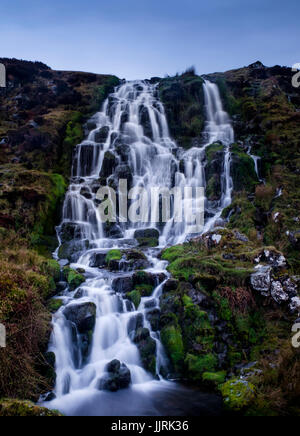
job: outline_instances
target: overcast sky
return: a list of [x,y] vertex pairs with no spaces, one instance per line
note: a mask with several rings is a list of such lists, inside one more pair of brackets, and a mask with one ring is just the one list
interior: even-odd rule
[[74,0],[70,1],[54,0],[47,2],[40,0],[0,0],[0,57],[13,57],[44,62],[55,69],[89,71],[99,73],[113,73],[121,78],[138,79],[181,72],[191,65],[195,65],[199,74],[226,70],[246,65],[260,59],[266,65],[280,64],[290,66],[300,61],[300,24],[300,0],[181,0]]

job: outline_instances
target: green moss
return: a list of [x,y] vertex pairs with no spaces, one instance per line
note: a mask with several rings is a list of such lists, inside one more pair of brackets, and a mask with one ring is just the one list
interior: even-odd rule
[[212,161],[216,156],[216,154],[220,152],[224,152],[224,148],[223,144],[219,143],[215,143],[213,144],[212,144],[205,149],[206,158],[207,160],[207,164],[210,165]]
[[229,381],[222,385],[220,389],[223,399],[225,407],[230,410],[235,411],[241,411],[252,404],[255,399],[256,395],[256,390],[254,386],[246,381],[244,380],[234,379]]
[[235,144],[232,148],[232,175],[234,187],[235,191],[243,191],[252,192],[256,184],[258,184],[258,180],[257,175],[255,171],[255,165],[253,159],[248,154],[244,152]]
[[45,272],[46,273],[51,276],[52,276],[55,282],[57,282],[60,280],[60,276],[61,270],[59,263],[55,260],[53,259],[49,259],[44,263],[42,267]]
[[83,137],[83,132],[82,125],[83,115],[79,112],[75,112],[72,117],[72,118],[68,123],[66,127],[66,130],[64,142],[65,146],[70,147],[72,147],[78,144],[82,141]]
[[63,304],[63,300],[59,299],[52,299],[47,303],[47,307],[50,312],[53,313],[57,312],[62,306]]
[[214,372],[217,366],[218,362],[217,358],[214,354],[210,353],[203,356],[197,356],[190,354],[186,355],[185,364],[192,380],[200,381],[204,372]]
[[122,258],[122,252],[120,250],[116,249],[111,249],[107,254],[105,260],[108,265],[111,261],[120,261]]
[[176,245],[178,246],[173,246],[164,250],[162,253],[162,259],[169,262],[173,262],[174,261],[179,257],[185,254],[186,246],[184,245]]
[[224,371],[213,373],[215,372],[207,372],[203,373],[202,378],[203,381],[208,383],[209,384],[216,386],[221,385],[219,384],[224,384],[226,377],[226,372]]
[[232,311],[230,307],[228,299],[222,297],[218,294],[215,292],[214,291],[213,296],[216,301],[218,305],[218,314],[219,318],[225,321],[229,321],[232,319],[233,315]]
[[137,240],[139,244],[140,247],[157,247],[159,243],[159,242],[157,238],[148,238],[144,237],[146,238],[137,238]]
[[146,284],[142,284],[140,285],[136,285],[134,290],[139,292],[142,297],[148,297],[152,295],[154,288],[154,286]]
[[137,310],[141,302],[141,295],[140,291],[136,290],[133,290],[126,295],[129,300],[132,301],[135,306],[136,310]]
[[66,267],[65,266],[64,271],[69,287],[70,291],[74,291],[77,288],[84,282],[85,282],[85,277],[76,271],[68,267]]
[[14,417],[19,416],[23,417],[28,416],[43,416],[47,417],[54,416],[63,416],[61,413],[55,410],[50,410],[46,408],[37,406],[29,401],[24,401],[13,399],[0,399],[0,416],[5,417]]
[[181,367],[184,357],[184,351],[182,335],[181,331],[179,326],[173,325],[167,325],[162,329],[161,334],[161,339],[164,346],[173,364],[175,369],[177,370]]
[[46,299],[50,297],[55,293],[56,287],[55,283],[52,277],[48,277],[41,274],[37,273],[34,271],[26,271],[26,278],[33,288],[42,295],[44,299]]

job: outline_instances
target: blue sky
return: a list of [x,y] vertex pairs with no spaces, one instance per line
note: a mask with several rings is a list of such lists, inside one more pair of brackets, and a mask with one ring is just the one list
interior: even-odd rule
[[89,71],[99,73],[113,73],[122,78],[130,79],[169,75],[181,72],[191,65],[195,65],[199,74],[226,70],[247,65],[259,59],[266,65],[280,64],[289,66],[300,61],[299,39],[300,33],[299,19],[300,15],[300,4],[299,0],[199,0],[106,0],[72,1],[54,0],[47,2],[40,0],[1,0],[0,7],[1,26],[0,31],[0,56],[42,61],[55,69]]

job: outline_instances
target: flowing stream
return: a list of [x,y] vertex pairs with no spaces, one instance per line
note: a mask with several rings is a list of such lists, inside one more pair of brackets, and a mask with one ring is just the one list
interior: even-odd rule
[[[166,262],[159,260],[158,254],[163,247],[184,242],[189,236],[189,225],[187,220],[176,222],[173,211],[165,224],[151,222],[147,213],[140,222],[135,223],[118,221],[109,227],[101,222],[98,207],[97,191],[102,183],[117,188],[119,179],[126,179],[135,194],[141,188],[150,193],[151,188],[205,187],[206,148],[213,143],[221,141],[224,147],[223,168],[221,176],[221,191],[218,201],[210,202],[203,198],[205,206],[204,232],[216,226],[224,208],[231,204],[232,189],[230,144],[234,142],[234,134],[228,115],[223,110],[217,86],[207,81],[203,85],[205,98],[206,120],[203,145],[186,150],[180,149],[170,136],[164,108],[158,97],[157,86],[147,82],[137,81],[121,84],[106,100],[101,111],[89,121],[90,130],[86,140],[77,146],[73,164],[71,183],[64,202],[62,223],[57,230],[60,248],[66,243],[71,250],[71,268],[85,270],[86,281],[77,289],[72,291],[67,287],[58,298],[63,299],[63,305],[53,317],[53,331],[48,350],[56,355],[56,385],[50,402],[44,402],[47,407],[56,408],[69,415],[163,415],[212,414],[217,413],[218,407],[214,397],[196,391],[192,391],[166,379],[169,363],[160,340],[159,331],[154,331],[148,317],[148,311],[159,310],[159,301],[163,287],[169,276]],[[155,282],[153,294],[142,299],[138,308],[114,287],[115,280],[133,275],[126,262],[120,262],[118,270],[111,271],[94,262],[96,258],[101,259],[112,249],[131,250],[138,245],[134,235],[137,229],[155,228],[159,231],[159,247],[144,249],[146,270]],[[116,358],[129,369],[131,377],[130,387],[113,393],[101,388],[101,382],[107,373],[107,365]],[[156,364],[156,374],[152,374],[143,367],[139,350],[133,339],[137,327],[147,328],[155,344]],[[71,319],[87,307],[96,308],[94,334],[88,338]],[[65,265],[59,248],[55,255]],[[142,203],[141,210],[147,209],[147,205]],[[182,210],[188,206],[183,201]]]

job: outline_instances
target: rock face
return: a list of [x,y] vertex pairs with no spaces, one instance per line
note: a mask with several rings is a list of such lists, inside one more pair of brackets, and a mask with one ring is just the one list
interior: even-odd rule
[[128,388],[131,383],[131,375],[130,371],[125,364],[121,364],[119,360],[113,360],[106,366],[107,375],[102,378],[99,383],[99,389],[108,391],[115,392],[119,390]]
[[256,291],[260,292],[263,296],[267,296],[270,294],[271,278],[271,267],[267,266],[266,267],[262,267],[258,269],[258,271],[252,274],[251,277],[251,282],[252,288]]
[[90,260],[90,265],[88,266],[97,268],[95,267],[101,268],[105,266],[106,264],[106,260],[105,262],[106,257],[106,253],[97,253],[93,254]]
[[133,279],[132,276],[125,276],[121,277],[118,277],[114,279],[112,283],[112,287],[116,292],[125,294],[131,291],[132,291],[133,287],[134,287],[133,283]]
[[289,297],[287,293],[285,292],[284,292],[282,284],[281,285],[280,281],[273,281],[271,287],[271,295],[274,300],[279,304],[280,304],[289,300]]
[[286,267],[286,258],[280,253],[276,253],[269,250],[264,250],[255,260],[256,263],[263,261],[264,262],[270,264],[266,266],[258,265],[256,266],[257,271],[251,275],[250,279],[252,288],[255,292],[260,292],[262,296],[267,297],[271,296],[271,297],[278,305],[287,304],[289,309],[292,314],[297,312],[297,301],[298,295],[297,291],[298,287],[295,280],[287,275],[281,275],[279,279],[276,278],[276,272],[281,271]]
[[143,229],[139,230],[136,230],[134,234],[134,238],[137,239],[138,242],[141,247],[147,247],[145,246],[153,247],[157,246],[159,242],[159,237],[160,235],[158,230],[154,229]]
[[231,380],[221,386],[221,393],[223,397],[224,403],[227,409],[237,412],[242,410],[250,406],[255,399],[256,395],[255,387],[250,383],[244,380],[234,379],[236,380]]
[[79,333],[86,333],[94,329],[96,317],[96,305],[93,303],[83,303],[81,304],[74,304],[67,306],[64,312],[66,319],[76,325],[77,329],[78,329]]
[[136,332],[134,339],[134,342],[137,346],[140,352],[141,359],[143,367],[154,375],[156,374],[156,344],[155,340],[151,338],[149,330],[146,328],[139,328]]

